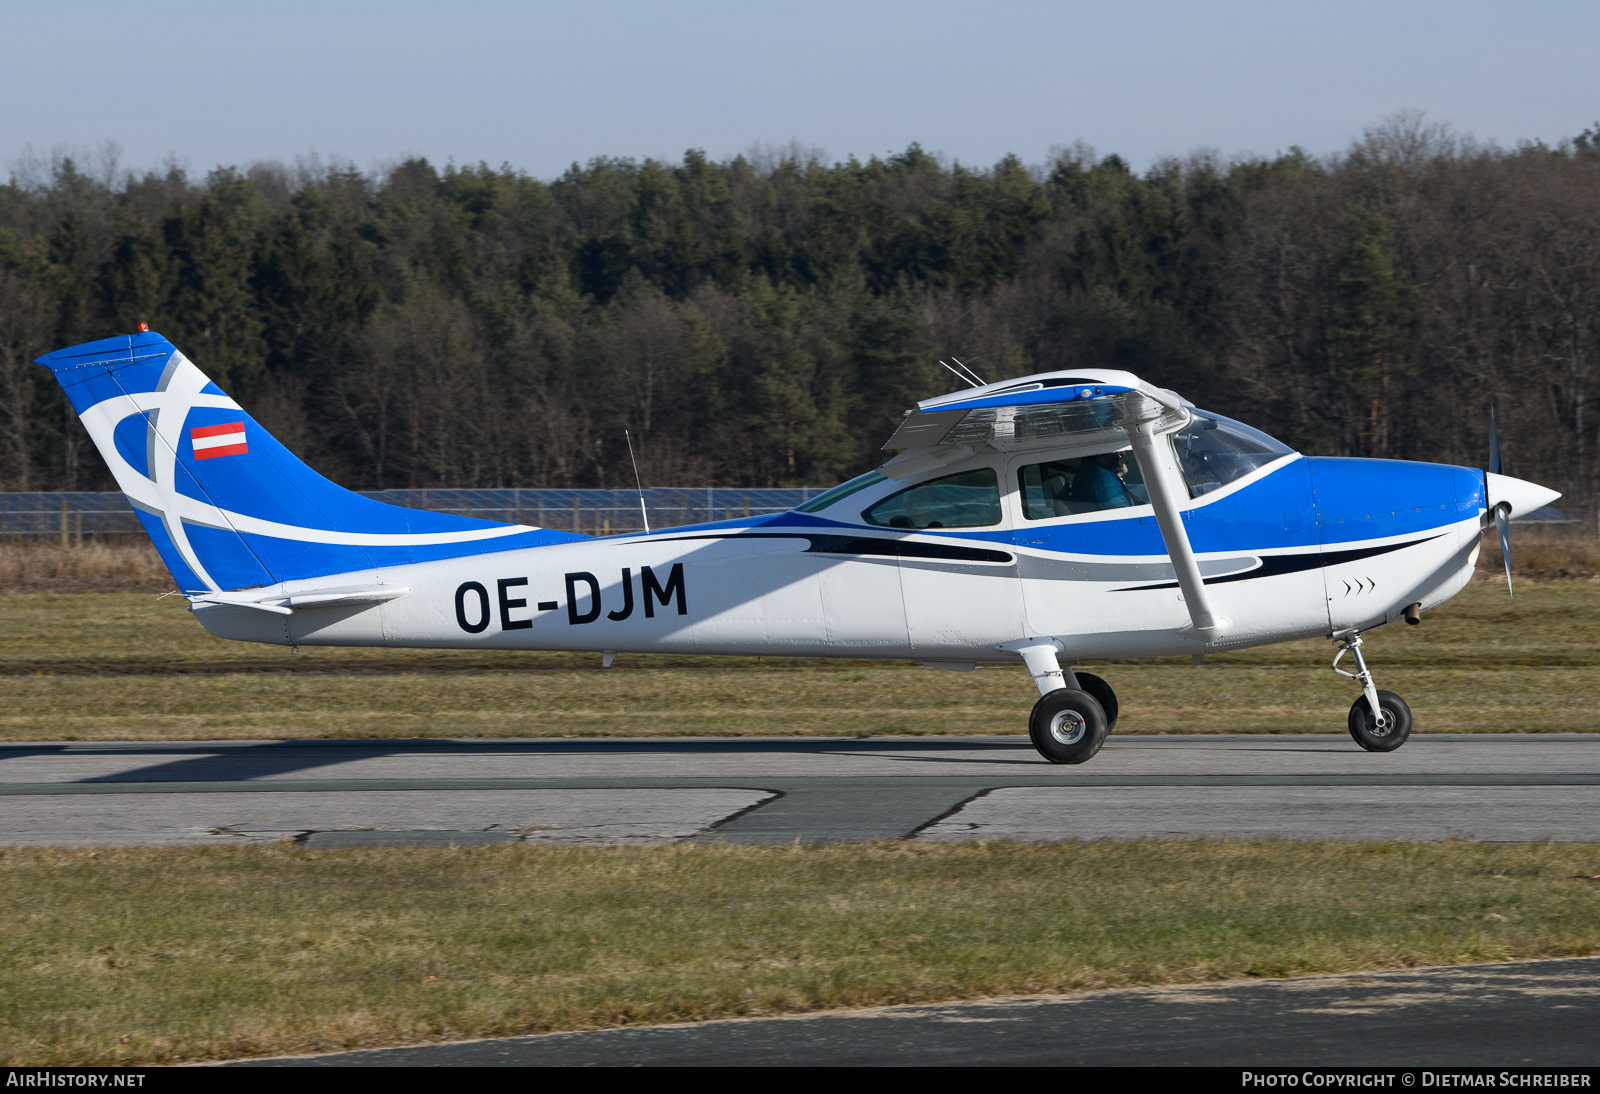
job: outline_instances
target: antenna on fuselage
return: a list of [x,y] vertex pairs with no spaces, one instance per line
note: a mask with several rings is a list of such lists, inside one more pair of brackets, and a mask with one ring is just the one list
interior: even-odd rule
[[638,489],[641,512],[645,533],[650,535],[650,530],[643,492],[635,455],[631,445],[631,434],[625,428],[625,434],[630,454],[630,460],[635,471],[636,485]]
[[958,359],[952,357],[956,364],[958,366],[980,386],[987,386],[986,382],[981,379],[976,373]]

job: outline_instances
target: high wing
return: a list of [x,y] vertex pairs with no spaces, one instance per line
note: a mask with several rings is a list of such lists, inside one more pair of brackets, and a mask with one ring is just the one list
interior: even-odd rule
[[1087,445],[1122,438],[1130,425],[1146,421],[1158,422],[1157,435],[1173,432],[1188,423],[1191,404],[1170,390],[1157,388],[1124,371],[1093,369],[1039,374],[1000,382],[923,401],[910,411],[883,448],[888,451],[983,443],[1005,452],[1080,443]]
[[1169,445],[1155,441],[1190,424],[1192,404],[1168,389],[1158,388],[1125,371],[1092,369],[1039,374],[992,384],[920,402],[883,446],[886,451],[900,450],[878,470],[894,480],[924,473],[969,457],[981,444],[1008,453],[1032,449],[1131,444],[1143,469],[1157,521],[1191,618],[1192,629],[1185,631],[1202,643],[1226,633],[1231,622],[1214,611],[1180,512],[1180,502],[1187,499],[1187,491]]

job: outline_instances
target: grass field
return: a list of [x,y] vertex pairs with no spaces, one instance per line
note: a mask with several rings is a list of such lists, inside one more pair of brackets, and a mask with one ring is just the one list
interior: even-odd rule
[[[1021,733],[1036,693],[1021,667],[986,667],[961,675],[904,663],[621,655],[610,670],[601,670],[598,655],[305,648],[301,651],[216,640],[191,619],[181,598],[138,593],[0,594],[0,680],[8,701],[0,712],[0,740],[657,735],[833,735]],[[1417,627],[1391,626],[1370,634],[1367,651],[1380,685],[1405,695],[1416,714],[1416,732],[1587,732],[1600,726],[1593,712],[1600,685],[1600,581],[1521,582],[1515,598],[1489,581],[1474,583]],[[1116,687],[1123,708],[1118,733],[1341,732],[1356,688],[1328,670],[1333,644],[1317,640],[1211,656],[1197,669],[1185,660],[1092,665]]]
[[322,851],[293,847],[120,850],[0,850],[0,1064],[156,1063],[853,1006],[1592,953],[1600,949],[1600,886],[1567,877],[1600,870],[1600,845],[1318,844],[1142,841],[1130,843],[716,847],[389,849]]

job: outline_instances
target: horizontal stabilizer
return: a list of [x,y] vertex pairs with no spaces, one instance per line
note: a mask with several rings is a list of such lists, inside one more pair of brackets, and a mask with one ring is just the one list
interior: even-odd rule
[[328,589],[316,589],[292,593],[269,593],[259,590],[210,593],[187,597],[191,604],[199,611],[209,607],[245,607],[285,615],[307,607],[366,602],[379,603],[399,598],[409,593],[409,588],[393,585]]

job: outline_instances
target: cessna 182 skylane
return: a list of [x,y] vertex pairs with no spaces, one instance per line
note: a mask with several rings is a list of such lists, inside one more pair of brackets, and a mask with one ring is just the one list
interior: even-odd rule
[[1021,662],[1041,694],[1029,721],[1037,751],[1054,763],[1079,763],[1092,758],[1117,719],[1117,697],[1101,678],[1071,667],[1090,659],[1194,655],[1326,635],[1362,684],[1348,720],[1364,749],[1389,752],[1405,743],[1412,713],[1397,695],[1376,689],[1361,652],[1361,633],[1417,614],[1449,598],[1470,579],[1483,530],[1555,500],[1556,492],[1489,469],[1346,458],[1307,458],[1253,428],[1197,408],[1129,373],[1093,368],[1015,378],[920,402],[884,447],[895,452],[882,466],[785,513],[603,538],[390,506],[350,493],[307,468],[161,336],[147,332],[79,345],[44,356],[160,552],[195,615],[211,633],[229,639],[295,645],[616,651],[918,659],[931,667],[969,669],[977,662]]

